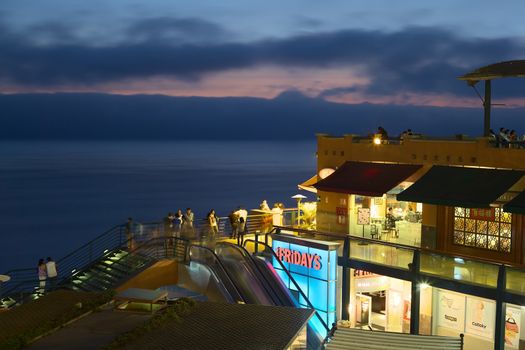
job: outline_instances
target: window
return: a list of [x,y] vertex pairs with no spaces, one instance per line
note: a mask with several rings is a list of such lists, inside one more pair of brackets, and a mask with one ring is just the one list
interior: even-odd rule
[[454,220],[454,244],[508,253],[511,253],[511,229],[512,215],[504,211],[500,208],[480,209],[455,207]]

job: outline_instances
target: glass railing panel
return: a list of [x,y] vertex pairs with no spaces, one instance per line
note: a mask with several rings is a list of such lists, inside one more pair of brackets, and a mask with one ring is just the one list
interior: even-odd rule
[[422,223],[416,220],[411,221],[400,219],[388,225],[384,217],[374,217],[370,219],[370,223],[366,225],[358,225],[357,217],[349,220],[348,211],[342,210],[339,214],[325,211],[317,211],[316,215],[316,219],[313,224],[303,219],[298,227],[296,218],[295,221],[291,219],[284,221],[285,225],[292,223],[289,227],[308,229],[312,229],[320,231],[344,236],[349,235],[353,237],[360,237],[410,246],[417,247],[421,247],[421,241]]
[[421,252],[420,272],[424,274],[435,275],[441,277],[460,281],[475,284],[496,288],[499,268],[497,265],[476,261],[466,259],[462,258]]
[[525,296],[525,270],[507,267],[506,270],[506,287],[507,291],[521,294]]
[[350,258],[373,263],[389,266],[406,270],[409,270],[409,265],[413,260],[413,251],[410,249],[401,248],[378,243],[367,243],[356,240],[350,240]]

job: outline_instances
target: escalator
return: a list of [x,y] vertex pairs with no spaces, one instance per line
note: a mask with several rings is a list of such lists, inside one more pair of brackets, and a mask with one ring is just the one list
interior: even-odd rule
[[[201,284],[209,286],[214,283],[214,288],[207,288],[206,294],[208,298],[217,300],[217,298],[210,298],[213,293],[210,289],[218,290],[226,302],[234,303],[239,302],[264,305],[294,307],[306,307],[299,303],[298,298],[311,309],[315,310],[290,274],[290,279],[294,284],[300,296],[294,296],[281,279],[271,264],[273,250],[269,247],[260,254],[253,255],[244,248],[227,242],[216,243],[214,251],[207,247],[195,245],[190,246],[190,264],[184,268],[189,272],[183,282],[187,284],[186,288],[195,290],[197,284],[196,280],[203,279],[203,271],[207,281]],[[326,326],[320,317],[316,312],[307,327],[307,339],[308,349],[319,349],[326,335]]]
[[230,303],[246,303],[247,301],[238,287],[236,283],[232,280],[223,263],[211,249],[203,246],[195,245],[189,246],[190,263],[187,265],[181,265],[179,269],[179,284],[190,290],[195,290],[200,292],[212,301],[224,301]]
[[[240,285],[239,289],[246,298],[247,302],[251,302],[269,305],[293,307],[305,307],[300,304],[298,299],[307,304],[310,309],[315,309],[295,281],[291,275],[289,275],[290,282],[294,284],[297,291],[297,296],[292,295],[291,291],[287,288],[273,267],[271,263],[274,254],[272,249],[268,246],[259,254],[253,255],[244,248],[230,243],[223,242],[216,245],[215,250],[218,257],[223,263],[234,282]],[[319,349],[328,332],[328,328],[320,316],[316,311],[313,317],[308,324],[307,329],[307,343],[309,349]],[[267,303],[270,299],[272,303]]]

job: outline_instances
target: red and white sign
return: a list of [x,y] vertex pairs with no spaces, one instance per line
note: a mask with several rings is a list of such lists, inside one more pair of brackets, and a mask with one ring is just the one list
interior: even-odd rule
[[487,221],[494,221],[495,219],[495,208],[481,209],[483,208],[474,208],[470,209],[470,218],[473,219]]
[[301,252],[286,248],[278,247],[276,253],[279,259],[283,262],[302,266],[308,268],[312,268],[315,270],[321,270],[321,256],[304,252]]

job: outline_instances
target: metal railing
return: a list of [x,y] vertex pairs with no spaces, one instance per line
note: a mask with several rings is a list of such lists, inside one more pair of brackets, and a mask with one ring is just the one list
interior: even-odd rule
[[[281,269],[285,273],[300,295],[304,300],[310,309],[314,310],[316,317],[320,322],[325,329],[327,333],[331,330],[330,329],[322,318],[317,311],[299,285],[295,280],[292,275],[277,256],[272,247],[265,243],[250,239],[244,240],[244,244],[246,247],[246,243],[250,243],[256,246],[262,245],[264,248],[264,253],[269,254],[272,259],[278,263]],[[297,300],[297,305],[300,305],[299,300]]]
[[[206,219],[199,219],[194,222],[193,227],[179,230],[169,228],[162,222],[133,223],[130,234],[132,238],[128,241],[128,232],[125,224],[115,226],[86,243],[60,259],[56,260],[58,275],[54,284],[58,285],[70,279],[108,254],[117,250],[132,250],[139,245],[157,238],[162,239],[180,239],[188,241],[193,241],[228,238],[233,234],[233,229],[228,217],[220,217],[218,221],[218,229],[215,233]],[[10,297],[16,301],[22,301],[24,296],[32,293],[39,288],[39,283],[37,266],[28,268],[12,269],[1,274],[10,276],[10,280],[2,284],[0,291],[0,298]],[[250,232],[266,233],[272,230],[272,213],[267,214],[248,215],[246,222],[240,235]],[[241,227],[237,227],[238,232]]]

